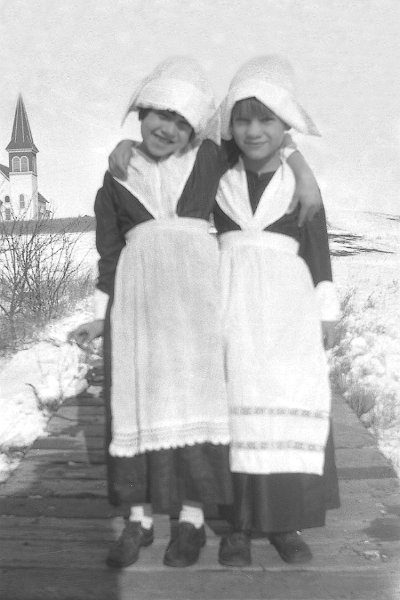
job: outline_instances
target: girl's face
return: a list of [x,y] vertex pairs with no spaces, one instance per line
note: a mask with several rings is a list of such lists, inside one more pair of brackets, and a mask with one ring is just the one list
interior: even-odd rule
[[180,114],[168,111],[151,109],[141,121],[142,148],[147,154],[154,158],[159,159],[164,158],[176,152],[181,151],[187,146],[192,136],[193,130],[189,123]]
[[250,98],[236,103],[232,111],[231,128],[232,135],[237,145],[247,161],[253,162],[259,166],[275,161],[279,159],[279,151],[282,144],[287,127],[285,123],[280,119],[266,106],[254,98]]

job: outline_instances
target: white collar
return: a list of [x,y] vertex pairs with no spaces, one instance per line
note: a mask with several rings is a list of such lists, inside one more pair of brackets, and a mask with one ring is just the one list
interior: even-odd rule
[[216,199],[218,204],[224,212],[228,216],[244,230],[262,230],[279,219],[286,213],[292,199],[295,188],[295,181],[293,173],[287,163],[283,161],[261,196],[257,209],[253,215],[250,201],[245,167],[241,156],[235,166],[226,172],[220,181]]
[[136,145],[132,152],[132,157],[129,163],[126,181],[114,178],[139,200],[152,216],[156,219],[176,216],[176,207],[188,179],[193,169],[199,147],[191,148],[180,154],[174,154],[161,161],[154,161]]

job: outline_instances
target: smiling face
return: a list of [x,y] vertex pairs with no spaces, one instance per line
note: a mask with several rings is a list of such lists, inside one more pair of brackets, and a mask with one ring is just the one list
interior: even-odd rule
[[188,144],[192,136],[193,129],[189,123],[180,114],[168,111],[150,109],[141,121],[141,126],[142,142],[141,146],[143,151],[154,159],[160,159],[165,158],[170,155],[183,150]]
[[232,135],[236,143],[243,155],[243,159],[246,167],[252,170],[258,171],[263,170],[272,170],[278,168],[280,161],[279,151],[282,144],[287,127],[285,123],[280,119],[266,106],[254,98],[249,98],[236,103],[232,111],[231,124],[231,129]]

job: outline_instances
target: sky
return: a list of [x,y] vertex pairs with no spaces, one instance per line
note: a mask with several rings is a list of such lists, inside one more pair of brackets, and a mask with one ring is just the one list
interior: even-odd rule
[[92,214],[94,198],[107,166],[107,156],[120,139],[137,137],[138,129],[134,115],[121,127],[121,120],[136,82],[153,69],[157,63],[171,55],[186,54],[196,58],[207,72],[218,99],[222,98],[234,73],[245,60],[261,54],[280,54],[291,61],[297,74],[298,98],[312,116],[324,136],[320,140],[298,135],[296,141],[318,177],[327,208],[335,207],[400,214],[400,2],[395,0],[86,0],[0,0],[1,86],[0,115],[0,163],[8,165],[6,146],[10,140],[17,97],[22,92],[35,144],[38,148],[38,190],[51,202],[56,217]]

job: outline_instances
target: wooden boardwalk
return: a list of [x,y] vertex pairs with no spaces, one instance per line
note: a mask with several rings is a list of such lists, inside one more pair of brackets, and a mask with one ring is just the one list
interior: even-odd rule
[[[207,544],[197,565],[188,569],[170,569],[162,565],[162,557],[169,535],[169,523],[165,516],[156,519],[156,539],[153,545],[143,550],[138,563],[120,572],[107,568],[104,562],[109,543],[116,538],[123,524],[117,512],[107,505],[103,449],[103,420],[101,399],[88,395],[66,402],[48,424],[49,436],[36,441],[13,476],[0,487],[0,600],[235,600],[315,600],[319,599],[400,600],[400,500],[394,471],[376,448],[373,439],[341,400],[335,399],[334,412],[335,438],[341,485],[342,509],[329,512],[327,526],[304,533],[314,553],[313,561],[303,566],[291,566],[282,562],[273,548],[264,539],[253,542],[253,566],[240,570],[219,567],[217,560],[219,537],[209,528]],[[211,521],[211,526],[218,531],[218,523]]]

